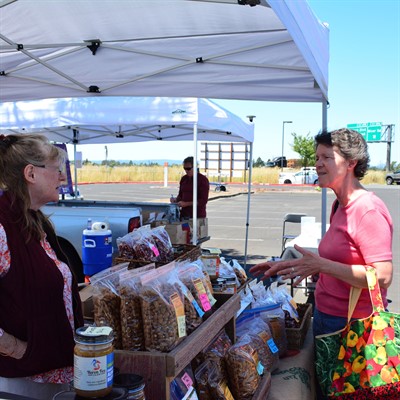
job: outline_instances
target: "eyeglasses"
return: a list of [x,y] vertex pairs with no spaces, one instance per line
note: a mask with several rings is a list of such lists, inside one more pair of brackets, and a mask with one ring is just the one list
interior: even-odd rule
[[193,169],[193,167],[184,167],[185,172],[186,171],[189,171]]
[[61,166],[51,166],[41,165],[31,164],[34,165],[36,167],[46,169],[58,170],[59,176],[65,174],[65,169]]

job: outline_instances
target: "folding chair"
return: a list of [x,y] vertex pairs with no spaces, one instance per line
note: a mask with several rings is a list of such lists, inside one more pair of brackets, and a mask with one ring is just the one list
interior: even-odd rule
[[288,223],[293,224],[297,224],[301,223],[301,218],[305,216],[307,216],[307,214],[301,213],[286,213],[283,220],[282,242],[282,254],[285,249],[286,240],[293,239],[299,234],[287,233]]

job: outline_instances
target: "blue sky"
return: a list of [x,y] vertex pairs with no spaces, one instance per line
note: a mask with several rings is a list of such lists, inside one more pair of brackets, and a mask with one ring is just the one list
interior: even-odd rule
[[[328,129],[334,129],[353,123],[380,122],[384,124],[395,124],[395,140],[392,145],[391,160],[400,162],[400,0],[308,0],[311,8],[320,20],[329,24],[330,34],[329,90]],[[291,133],[295,132],[300,135],[315,135],[321,127],[321,104],[286,103],[222,100],[216,100],[217,103],[243,118],[250,114],[256,115],[255,124],[254,159],[260,157],[265,161],[270,158],[281,155],[282,139],[282,121],[289,120],[294,123],[285,125],[284,153],[289,158],[299,158],[291,149],[292,138]],[[182,159],[194,152],[192,142],[156,143],[147,142],[120,146],[116,145],[108,145],[108,159]],[[372,165],[384,165],[386,161],[386,143],[369,144]],[[104,145],[92,146],[79,146],[84,158],[99,160],[106,158]]]

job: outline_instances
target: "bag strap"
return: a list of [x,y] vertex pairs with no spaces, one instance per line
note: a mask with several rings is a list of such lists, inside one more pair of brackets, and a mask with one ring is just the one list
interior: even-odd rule
[[[375,268],[368,266],[366,268],[366,275],[368,287],[373,308],[373,312],[380,312],[385,310],[382,299],[381,291],[377,277]],[[356,306],[362,291],[362,288],[351,287],[349,296],[348,317],[348,324],[351,319]]]
[[376,269],[370,266],[366,266],[366,274],[368,286],[369,291],[373,308],[373,312],[378,312],[385,311],[385,308],[383,304],[381,292],[378,280],[376,273]]

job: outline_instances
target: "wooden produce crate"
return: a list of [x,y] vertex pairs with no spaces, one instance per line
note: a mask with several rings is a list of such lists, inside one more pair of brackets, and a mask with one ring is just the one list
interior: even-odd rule
[[113,259],[113,265],[128,262],[129,264],[128,269],[132,269],[141,267],[149,264],[154,263],[156,268],[163,266],[172,261],[196,261],[201,255],[201,248],[197,245],[185,244],[179,245],[173,245],[174,251],[174,259],[168,262],[157,262],[147,260],[127,258],[118,256]]
[[288,349],[295,350],[300,350],[304,344],[305,338],[309,328],[311,320],[312,314],[312,304],[306,304],[298,304],[298,308],[299,318],[301,322],[299,328],[285,328],[287,336],[288,345]]
[[146,385],[146,397],[150,399],[164,400],[169,400],[170,396],[170,384],[174,378],[186,367],[199,352],[208,346],[220,330],[225,328],[227,333],[233,342],[235,341],[235,316],[240,307],[240,297],[237,295],[233,295],[228,298],[219,298],[216,295],[218,309],[193,332],[187,337],[174,349],[168,353],[156,352],[148,352],[144,351],[138,352],[118,350],[115,351],[115,366],[119,369],[121,373],[131,373],[138,374],[144,377]]

